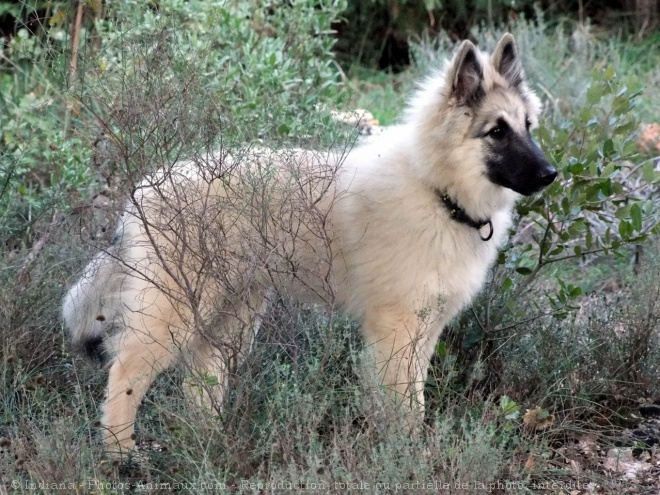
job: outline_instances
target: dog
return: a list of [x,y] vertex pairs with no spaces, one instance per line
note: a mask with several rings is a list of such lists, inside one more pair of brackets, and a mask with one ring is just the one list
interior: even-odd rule
[[227,151],[166,166],[144,180],[131,196],[112,245],[94,258],[63,300],[62,316],[74,342],[91,353],[98,352],[108,361],[109,375],[102,422],[107,451],[129,451],[135,447],[134,422],[140,401],[157,375],[177,363],[186,363],[194,380],[185,389],[204,403],[220,403],[230,375],[249,351],[262,318],[278,292],[302,301],[323,302],[346,312],[359,322],[363,338],[371,351],[378,378],[391,397],[415,414],[423,408],[423,390],[433,349],[443,329],[478,293],[512,224],[512,211],[517,198],[536,193],[553,182],[557,173],[531,138],[530,131],[537,123],[542,103],[527,85],[514,37],[505,33],[490,56],[465,40],[445,67],[423,81],[410,100],[401,124],[349,151],[272,150],[260,148]]

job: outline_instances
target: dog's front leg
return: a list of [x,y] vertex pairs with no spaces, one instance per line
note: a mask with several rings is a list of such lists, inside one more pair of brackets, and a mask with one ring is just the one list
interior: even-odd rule
[[411,419],[418,422],[423,415],[424,403],[424,386],[426,381],[430,359],[428,352],[430,335],[428,326],[412,311],[402,311],[383,310],[372,312],[365,317],[362,328],[364,337],[372,352],[374,361],[382,384],[391,392],[396,405],[405,405],[405,416],[411,413]]

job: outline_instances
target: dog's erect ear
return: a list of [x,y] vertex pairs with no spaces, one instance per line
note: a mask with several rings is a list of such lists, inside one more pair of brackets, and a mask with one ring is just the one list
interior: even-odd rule
[[522,84],[524,77],[524,73],[523,69],[513,35],[505,33],[492,54],[491,59],[492,64],[508,83],[511,87],[517,87]]
[[464,40],[460,46],[457,52],[452,69],[452,93],[459,105],[472,105],[482,97],[484,93],[481,83],[483,78],[483,70],[477,52],[476,47],[468,40]]

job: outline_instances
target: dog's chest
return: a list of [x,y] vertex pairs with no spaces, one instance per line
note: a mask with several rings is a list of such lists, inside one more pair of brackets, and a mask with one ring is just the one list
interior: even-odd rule
[[494,236],[488,241],[484,241],[477,230],[451,219],[441,204],[420,199],[416,200],[411,199],[390,210],[389,218],[380,225],[365,226],[367,230],[371,229],[375,234],[374,250],[381,251],[383,263],[378,272],[389,272],[388,285],[396,284],[401,296],[416,306],[426,306],[439,303],[450,317],[468,304],[483,286],[490,267],[494,261],[498,248],[506,233],[506,219],[499,215],[493,218]]
[[475,229],[450,219],[441,213],[438,213],[419,226],[421,232],[428,232],[428,234],[422,235],[418,246],[419,260],[415,268],[419,275],[422,286],[427,287],[430,292],[436,292],[449,302],[461,306],[467,303],[483,285],[487,272],[497,253],[497,243],[495,239],[483,241],[479,232]]

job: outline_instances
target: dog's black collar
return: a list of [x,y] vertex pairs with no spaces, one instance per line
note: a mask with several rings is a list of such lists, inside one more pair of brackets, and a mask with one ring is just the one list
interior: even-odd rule
[[[493,234],[493,226],[490,219],[483,221],[478,221],[469,216],[466,211],[455,202],[451,198],[448,193],[444,193],[438,189],[434,189],[435,193],[441,202],[447,209],[451,218],[456,221],[472,227],[478,231],[482,241],[487,241],[491,239]],[[480,231],[484,226],[489,226],[489,233],[485,238]]]

